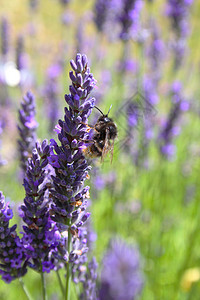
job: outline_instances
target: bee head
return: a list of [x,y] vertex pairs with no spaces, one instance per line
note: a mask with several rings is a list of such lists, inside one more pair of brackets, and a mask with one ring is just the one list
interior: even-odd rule
[[109,119],[107,115],[103,115],[98,118],[98,122],[108,123],[113,121],[112,120],[110,117]]

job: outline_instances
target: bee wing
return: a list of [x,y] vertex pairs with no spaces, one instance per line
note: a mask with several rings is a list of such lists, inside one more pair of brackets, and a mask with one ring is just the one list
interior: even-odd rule
[[114,143],[114,140],[113,140],[110,146],[111,160],[111,164],[113,159]]
[[102,161],[103,161],[105,156],[106,156],[109,151],[111,156],[110,158],[111,160],[111,164],[112,162],[113,157],[114,145],[114,139],[111,143],[110,140],[108,138],[109,134],[109,130],[106,130],[106,134],[105,141],[102,153],[101,160]]
[[105,141],[102,153],[101,160],[102,161],[103,161],[107,153],[109,152],[110,148],[109,141],[108,137],[109,131],[107,128],[106,131]]

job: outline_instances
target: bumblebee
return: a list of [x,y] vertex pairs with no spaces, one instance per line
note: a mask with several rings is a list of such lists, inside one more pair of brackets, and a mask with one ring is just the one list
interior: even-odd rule
[[96,123],[92,128],[92,126],[90,127],[94,130],[94,134],[91,141],[90,140],[90,144],[84,151],[85,156],[91,158],[101,157],[102,162],[108,152],[112,153],[111,154],[111,161],[112,161],[114,146],[114,142],[117,137],[117,127],[113,120],[112,119],[108,117],[108,115],[112,106],[110,108],[107,114],[104,114],[99,108],[95,106],[95,108],[103,115],[98,118],[98,119]]

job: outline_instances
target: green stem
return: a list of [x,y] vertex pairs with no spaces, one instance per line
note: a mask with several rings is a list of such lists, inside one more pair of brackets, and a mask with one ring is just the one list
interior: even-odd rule
[[63,297],[65,294],[65,292],[63,284],[58,270],[56,272],[60,287]]
[[29,293],[29,292],[26,287],[22,279],[20,277],[19,279],[20,285],[21,285],[24,292],[28,300],[33,300],[30,294]]
[[44,271],[43,273],[41,269],[41,274],[42,288],[42,292],[43,298],[41,299],[46,300],[47,300],[46,288],[46,284],[44,276]]
[[[66,287],[65,300],[70,300],[70,293],[71,277],[71,269],[69,261],[68,260],[67,267],[66,282]],[[68,254],[70,254],[71,250],[71,236],[70,227],[69,225],[68,234]]]

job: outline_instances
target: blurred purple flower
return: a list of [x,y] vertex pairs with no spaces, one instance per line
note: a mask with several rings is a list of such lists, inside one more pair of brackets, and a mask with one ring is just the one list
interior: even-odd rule
[[122,9],[123,1],[121,0],[108,0],[110,1],[102,0],[96,0],[94,7],[94,21],[99,32],[105,32],[108,37],[112,40],[118,38],[120,28],[119,27],[118,16]]
[[116,300],[130,300],[135,299],[135,297],[139,295],[142,289],[144,281],[141,274],[140,265],[140,259],[138,250],[134,247],[121,240],[112,240],[110,249],[108,250],[103,259],[103,268],[101,274],[101,282],[99,294],[99,299]]
[[19,37],[18,35],[16,46],[16,66],[19,71],[24,70],[26,66],[26,62],[24,48],[24,38],[21,34]]
[[96,0],[94,8],[94,21],[95,23],[97,28],[100,32],[103,31],[104,26],[106,21],[107,21],[108,10],[110,9],[111,0],[106,1],[104,0]]
[[98,190],[96,191],[102,190],[106,187],[108,187],[110,190],[111,185],[115,184],[116,180],[116,173],[114,172],[110,172],[106,174],[101,174],[97,168],[96,170],[96,175],[94,171],[92,177],[92,181],[95,187],[95,191]]
[[180,134],[180,127],[176,125],[179,120],[182,113],[188,110],[189,106],[189,103],[183,98],[182,91],[182,84],[178,81],[176,81],[172,84],[171,89],[170,95],[171,97],[172,105],[167,118],[165,122],[163,124],[160,131],[159,135],[159,139],[160,149],[161,153],[165,155],[167,158],[172,159],[176,152],[176,147],[172,143],[174,136]]
[[167,2],[166,13],[169,18],[171,25],[172,28],[175,34],[175,37],[172,43],[172,48],[174,52],[174,65],[176,69],[180,66],[184,56],[186,45],[186,39],[188,35],[189,31],[189,23],[188,21],[190,8],[193,2],[193,0],[168,0]]
[[188,31],[188,26],[187,22],[189,11],[190,8],[193,2],[193,0],[168,0],[167,3],[166,13],[170,19],[171,25],[172,27],[175,31],[177,35],[177,37],[184,37],[187,35]]
[[6,17],[2,17],[1,22],[1,52],[3,56],[6,56],[8,54],[10,45],[10,28],[9,23]]
[[62,72],[62,67],[60,63],[55,63],[57,64],[52,64],[47,70],[47,76],[52,79],[56,78],[60,76]]
[[102,175],[98,175],[98,177],[97,175],[94,182],[95,188],[95,189],[99,190],[103,190],[105,186],[105,181],[103,176]]
[[66,11],[61,15],[61,21],[63,25],[68,26],[70,26],[73,22],[74,24],[74,14],[73,16],[72,12]]
[[[83,226],[82,226],[79,231],[78,235],[78,239],[74,240],[74,246],[73,244],[74,253],[78,254],[72,265],[72,280],[77,284],[80,282],[84,281],[85,275],[87,270],[86,266],[87,262],[87,254],[88,250],[87,243],[87,228]],[[79,253],[80,251],[80,255]]]
[[[91,261],[88,264],[88,270],[86,274],[85,273],[85,278],[83,281],[83,292],[80,296],[80,300],[98,300],[97,293],[96,281],[97,279],[97,269],[98,265],[95,258],[93,257]],[[103,298],[106,299],[108,298]]]
[[157,82],[158,78],[159,80],[161,75],[160,72],[160,70],[165,51],[164,43],[161,38],[158,26],[153,18],[152,20],[151,18],[150,25],[151,35],[151,39],[150,44],[147,50],[147,52],[148,58],[150,63],[151,73],[153,73],[153,79]]
[[60,90],[58,82],[58,78],[60,75],[62,71],[62,66],[58,63],[54,64],[48,68],[47,72],[47,76],[44,89],[44,97],[46,101],[46,107],[47,117],[49,124],[49,131],[52,132],[55,126],[58,119],[59,113],[59,94]]
[[[0,166],[4,165],[8,162],[2,158],[0,153]],[[3,122],[0,121],[0,137],[3,131]],[[1,140],[0,141],[0,150],[2,146]]]
[[141,0],[124,0],[123,3],[122,11],[120,13],[118,17],[118,21],[119,21],[121,25],[121,29],[120,38],[123,40],[129,40],[130,38],[137,37],[139,33],[140,15],[141,10],[143,5],[143,1]]
[[32,153],[33,148],[35,147],[35,143],[37,138],[36,133],[36,129],[38,125],[36,121],[35,120],[35,100],[33,95],[31,92],[27,92],[27,93],[24,97],[21,103],[21,108],[19,111],[19,122],[17,127],[19,132],[20,138],[18,141],[19,152],[21,167],[25,173],[26,169],[28,157],[30,157]]
[[[90,274],[90,270],[89,272],[87,272],[87,267],[88,257],[92,252],[94,248],[94,244],[96,240],[96,234],[92,228],[91,219],[88,219],[87,223],[79,229],[78,235],[78,239],[74,239],[73,243],[74,241],[73,249],[80,252],[80,253],[72,265],[72,277],[73,281],[77,284],[81,282],[82,282],[83,286],[87,285],[88,283],[88,273]],[[85,299],[89,299],[91,298],[87,298]],[[89,202],[88,205],[90,204]]]
[[141,117],[141,114],[140,107],[138,107],[137,103],[131,102],[127,105],[126,111],[127,117],[128,132],[131,128],[134,128],[138,126],[140,117]]
[[156,85],[155,81],[150,77],[144,76],[143,83],[144,96],[146,100],[147,101],[153,106],[154,106],[159,103],[159,97],[156,88],[157,88]]
[[173,144],[168,143],[167,145],[167,143],[161,147],[161,152],[170,160],[174,158],[176,153],[176,146]]

